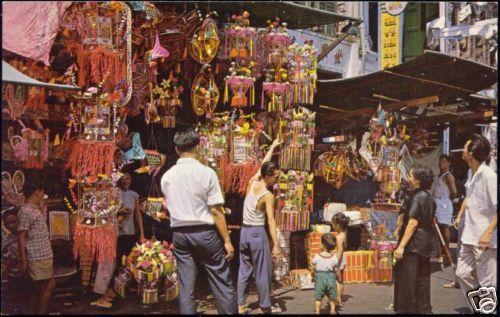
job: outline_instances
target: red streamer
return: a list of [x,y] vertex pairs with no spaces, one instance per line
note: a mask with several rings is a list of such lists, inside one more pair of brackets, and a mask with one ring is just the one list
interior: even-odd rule
[[93,141],[78,140],[74,144],[67,162],[64,168],[66,170],[71,169],[72,177],[96,176],[99,174],[111,175],[114,162],[115,142]]
[[98,262],[105,262],[114,260],[116,256],[116,246],[115,242],[116,236],[116,231],[114,225],[110,226],[95,227],[83,225],[76,225],[74,232],[73,252],[75,259],[81,255],[92,254],[92,258],[96,258]]
[[248,184],[250,180],[257,172],[260,166],[258,162],[248,162],[243,164],[239,164],[229,163],[224,156],[221,163],[223,172],[222,175],[222,185],[224,192],[228,193],[229,192],[238,193],[242,195],[245,195]]

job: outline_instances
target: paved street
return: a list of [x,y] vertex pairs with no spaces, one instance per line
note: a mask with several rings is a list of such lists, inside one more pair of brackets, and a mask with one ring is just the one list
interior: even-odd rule
[[[126,299],[117,300],[112,310],[105,310],[90,306],[90,302],[93,300],[92,296],[83,294],[76,278],[58,285],[52,301],[50,310],[51,314],[100,314],[104,313],[115,314],[160,314],[164,313],[177,314],[178,310],[176,303],[164,304],[163,303],[150,306],[143,306],[138,302],[138,298],[134,293]],[[392,310],[388,308],[392,301],[393,287],[389,285],[367,284],[347,284],[345,288],[345,306],[338,313],[343,314],[393,314]],[[433,263],[431,298],[434,314],[454,314],[467,312],[465,301],[459,289],[442,289],[442,284],[453,280],[453,270],[449,266],[442,272],[437,263]],[[285,285],[274,290],[274,300],[281,308],[284,314],[312,314],[314,303],[311,290],[298,290]],[[199,312],[210,314],[215,314],[216,310],[210,295],[206,293],[208,287],[204,287],[205,283],[202,279],[198,288],[200,292],[199,296],[200,300],[198,307]],[[257,309],[257,299],[256,290],[252,287],[248,302],[250,309]],[[7,303],[2,303],[2,313],[22,313],[23,306],[20,310],[12,311],[13,307]],[[325,298],[323,304],[323,313],[328,313],[328,305]],[[3,301],[12,301],[3,295]]]

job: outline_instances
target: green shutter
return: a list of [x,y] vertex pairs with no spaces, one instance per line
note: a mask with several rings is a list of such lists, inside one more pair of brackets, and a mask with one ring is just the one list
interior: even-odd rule
[[421,4],[416,2],[409,2],[404,12],[403,35],[403,62],[410,60],[414,58],[422,53],[424,48],[425,34],[425,29],[422,33],[421,26],[421,18],[424,13],[421,9]]

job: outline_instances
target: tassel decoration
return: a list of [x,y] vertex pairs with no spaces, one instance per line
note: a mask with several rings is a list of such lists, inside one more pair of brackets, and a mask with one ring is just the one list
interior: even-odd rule
[[79,140],[74,143],[72,150],[64,169],[66,170],[71,169],[72,177],[96,176],[99,174],[111,175],[114,162],[115,142],[89,141]]
[[77,225],[74,230],[73,243],[73,252],[75,259],[80,255],[86,253],[86,251],[90,251],[91,258],[95,258],[99,262],[113,261],[116,257],[115,238],[116,231],[114,226],[109,226],[95,227],[83,225]]

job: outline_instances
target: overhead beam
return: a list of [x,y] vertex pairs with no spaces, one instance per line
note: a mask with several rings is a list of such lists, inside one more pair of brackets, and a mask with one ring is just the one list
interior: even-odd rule
[[[494,111],[488,110],[490,111],[484,111],[470,114],[461,116],[459,117],[451,117],[448,115],[440,116],[438,117],[428,118],[422,121],[423,124],[429,125],[446,122],[451,123],[455,123],[463,121],[477,120],[482,119],[486,119],[490,118],[494,116]],[[470,122],[466,123],[470,125]]]
[[[419,107],[438,102],[440,98],[437,96],[431,96],[427,97],[397,102],[386,105],[382,105],[383,109],[388,111],[393,110],[398,110],[402,108],[406,108]],[[356,110],[344,112],[340,118],[340,116],[326,122],[326,123],[330,123],[341,119],[364,115],[367,114],[372,114],[376,111],[378,106],[374,107],[363,108]]]
[[457,90],[468,93],[475,93],[475,91],[451,85],[436,81],[415,77],[394,72],[388,70],[384,70],[381,72],[388,74],[404,78],[410,79],[416,81],[434,84],[434,85],[438,85],[449,88]]

